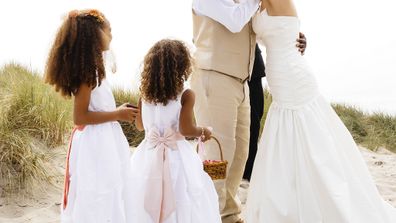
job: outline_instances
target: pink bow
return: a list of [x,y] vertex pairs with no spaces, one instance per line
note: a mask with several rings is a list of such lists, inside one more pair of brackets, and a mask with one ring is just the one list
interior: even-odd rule
[[169,217],[176,208],[176,204],[173,192],[170,171],[169,160],[166,156],[166,149],[168,148],[173,150],[177,149],[177,140],[183,140],[184,138],[180,133],[170,128],[166,129],[162,137],[157,127],[148,132],[147,141],[149,148],[156,149],[156,160],[154,161],[149,174],[146,189],[144,205],[145,209],[152,218],[154,222],[163,222],[168,217]]

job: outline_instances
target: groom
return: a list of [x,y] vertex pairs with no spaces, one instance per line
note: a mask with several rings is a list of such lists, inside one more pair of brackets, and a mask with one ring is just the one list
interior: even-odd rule
[[[191,78],[191,87],[196,95],[196,103],[194,109],[197,124],[201,126],[212,126],[214,135],[220,140],[224,153],[224,159],[228,160],[227,179],[214,181],[219,198],[220,210],[223,223],[232,223],[243,222],[240,216],[241,206],[237,193],[244,169],[248,154],[250,119],[249,90],[247,82],[249,78],[253,65],[256,40],[250,22],[251,18],[258,8],[258,0],[249,0],[240,4],[235,3],[231,0],[193,0],[193,39],[196,49],[194,56],[196,69]],[[219,152],[216,146],[209,143],[209,147],[206,151],[209,159],[219,159]]]
[[[191,86],[196,94],[196,102],[194,110],[197,123],[202,126],[213,126],[214,134],[220,140],[224,153],[224,157],[228,162],[227,178],[223,180],[216,180],[215,185],[219,196],[220,210],[223,223],[232,223],[243,222],[241,215],[241,204],[237,196],[238,189],[243,173],[248,154],[250,119],[249,90],[248,82],[254,63],[256,39],[252,29],[251,18],[258,9],[259,0],[247,0],[238,4],[232,0],[193,0],[193,39],[196,49],[194,56],[197,68],[191,78]],[[209,159],[219,159],[219,152],[215,145],[211,145],[207,152]]]

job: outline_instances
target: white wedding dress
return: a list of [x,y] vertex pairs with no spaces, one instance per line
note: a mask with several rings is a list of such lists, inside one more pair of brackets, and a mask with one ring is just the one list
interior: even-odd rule
[[304,58],[300,54],[295,46],[299,31],[299,18],[289,16],[269,16],[265,10],[256,14],[253,20],[253,28],[257,35],[258,42],[266,47],[267,56],[266,70],[267,80],[273,100],[269,110],[255,162],[247,201],[246,216],[247,223],[396,223],[396,210],[382,199],[371,177],[367,167],[351,135],[330,105],[320,94],[313,74]]

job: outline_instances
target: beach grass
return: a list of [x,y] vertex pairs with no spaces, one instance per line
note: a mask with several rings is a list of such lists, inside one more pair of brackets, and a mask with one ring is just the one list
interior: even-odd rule
[[387,114],[381,113],[375,113],[369,114],[364,112],[360,109],[353,106],[342,104],[333,104],[333,107],[351,133],[356,142],[361,145],[371,150],[375,151],[379,148],[382,147],[386,148],[391,151],[396,152],[396,116],[392,116]]
[[71,102],[67,101],[59,96],[51,87],[43,83],[41,75],[18,64],[8,64],[0,69],[0,176],[0,186],[6,191],[14,190],[20,191],[27,187],[33,186],[33,183],[48,180],[49,174],[48,168],[45,164],[46,158],[46,153],[45,149],[52,148],[64,144],[66,133],[71,127]]
[[[51,175],[47,160],[51,159],[50,150],[65,144],[73,125],[72,118],[72,100],[67,100],[63,98],[50,86],[44,83],[41,74],[18,64],[8,64],[0,69],[0,191],[15,193],[28,189],[41,182],[47,182]],[[349,105],[339,104],[332,104],[333,107],[347,127],[358,144],[375,151],[380,147],[384,147],[396,153],[396,116],[379,113],[365,113],[360,109]],[[128,103],[137,105],[140,96],[135,92],[119,89],[112,89],[117,105]],[[144,132],[139,132],[133,124],[121,122],[121,125],[130,145],[137,146],[144,137]],[[272,99],[269,92],[265,89],[265,107],[264,116],[261,122],[263,126]]]
[[[144,136],[144,132],[141,132],[137,130],[134,124],[132,124],[125,122],[120,122],[122,128],[130,145],[131,146],[136,147],[143,140]],[[140,97],[137,93],[130,91],[125,90],[118,88],[114,88],[113,93],[116,103],[117,106],[121,105],[125,103],[129,103],[136,106],[138,105],[139,97]]]

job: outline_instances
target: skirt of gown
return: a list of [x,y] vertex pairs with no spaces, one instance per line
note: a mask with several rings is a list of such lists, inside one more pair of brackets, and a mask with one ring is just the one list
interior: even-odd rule
[[62,223],[125,223],[125,199],[126,180],[129,173],[129,160],[130,156],[129,145],[118,121],[94,125],[88,125],[81,131],[76,131],[73,137],[69,161],[70,187],[68,197],[68,204],[61,214]]
[[[203,168],[202,162],[190,143],[185,140],[177,141],[178,148],[176,150],[166,149],[166,156],[170,164],[170,173],[172,181],[173,191],[176,203],[176,210],[162,223],[221,223],[219,211],[218,196],[212,181]],[[129,182],[131,190],[129,190],[127,221],[131,223],[135,222],[144,223],[155,223],[146,211],[144,207],[145,194],[151,191],[146,191],[147,177],[155,159],[156,154],[155,149],[150,149],[146,140],[143,140],[134,153],[131,158],[131,177]]]
[[246,208],[247,223],[396,223],[396,209],[382,199],[363,159],[358,148],[349,132],[328,102],[322,96],[318,96],[299,108],[285,107],[273,102],[269,110],[263,132],[259,144],[259,149],[254,166]]

